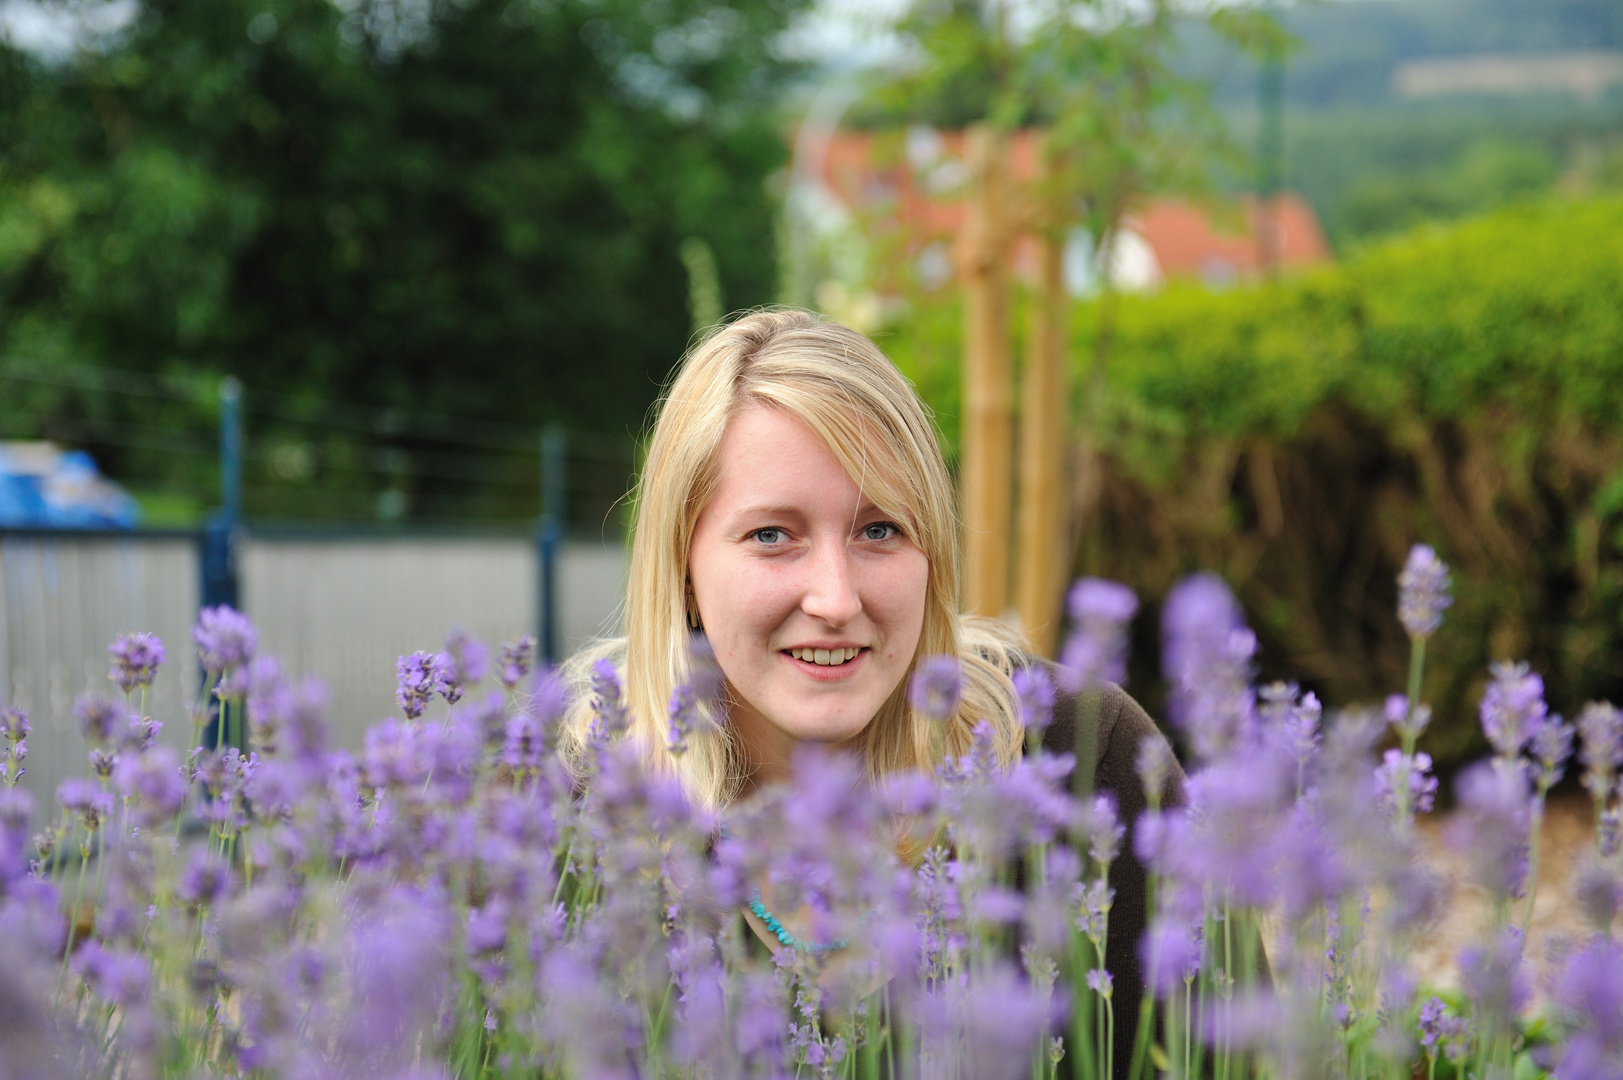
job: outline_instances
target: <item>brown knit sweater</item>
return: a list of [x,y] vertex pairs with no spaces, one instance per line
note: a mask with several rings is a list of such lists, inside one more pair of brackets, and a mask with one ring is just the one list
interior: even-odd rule
[[[1142,740],[1165,738],[1143,708],[1120,687],[1108,683],[1099,695],[1097,726],[1091,733],[1083,726],[1083,698],[1062,694],[1056,704],[1052,723],[1043,736],[1043,747],[1051,753],[1076,753],[1081,758],[1091,749],[1094,762],[1094,791],[1114,794],[1121,822],[1128,828],[1120,856],[1111,865],[1109,879],[1115,893],[1106,945],[1106,965],[1113,979],[1112,999],[1115,1021],[1114,1076],[1120,1080],[1129,1072],[1143,988],[1139,946],[1146,929],[1147,874],[1133,850],[1133,827],[1149,802],[1134,766]],[[1184,772],[1174,763],[1161,794],[1161,808],[1182,806],[1186,801]],[[1075,1064],[1068,1056],[1060,1066],[1063,1075]]]

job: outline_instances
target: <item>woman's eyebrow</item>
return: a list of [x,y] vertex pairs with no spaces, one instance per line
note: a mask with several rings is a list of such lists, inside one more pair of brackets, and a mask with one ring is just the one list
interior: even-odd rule
[[730,516],[735,519],[758,517],[796,517],[803,516],[803,511],[797,507],[786,505],[777,505],[759,504],[743,507],[736,511]]

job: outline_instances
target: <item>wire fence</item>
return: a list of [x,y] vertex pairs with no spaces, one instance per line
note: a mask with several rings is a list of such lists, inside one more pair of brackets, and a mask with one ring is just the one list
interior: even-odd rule
[[[506,421],[337,401],[251,385],[243,391],[242,506],[249,520],[479,526],[532,524],[542,511],[543,427]],[[0,439],[50,439],[91,451],[106,472],[153,506],[180,505],[179,515],[194,519],[213,503],[222,483],[219,378],[214,375],[141,373],[13,357],[0,359]],[[620,535],[638,453],[633,439],[569,430],[561,441],[564,527],[571,534],[608,538]]]

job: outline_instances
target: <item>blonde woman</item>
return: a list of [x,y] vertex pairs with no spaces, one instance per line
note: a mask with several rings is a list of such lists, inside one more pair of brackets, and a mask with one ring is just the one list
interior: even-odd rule
[[[1025,743],[1012,675],[1035,660],[1009,628],[961,613],[954,491],[927,411],[894,365],[862,334],[804,312],[780,309],[747,315],[716,332],[688,355],[660,405],[638,489],[623,638],[603,643],[570,661],[573,681],[584,685],[591,664],[606,655],[622,670],[634,739],[651,768],[675,774],[693,802],[718,809],[787,777],[794,749],[807,742],[857,754],[871,777],[906,769],[934,769],[942,755],[966,753],[977,722],[990,721],[1000,759],[1013,763]],[[1078,733],[1076,701],[1061,696],[1044,744],[1056,752],[1093,747],[1096,788],[1115,793],[1123,821],[1131,823],[1147,802],[1132,767],[1141,740],[1162,738],[1132,699],[1113,687],[1104,694],[1096,730]],[[1107,963],[1115,975],[1116,1015],[1136,1016],[1140,982],[1135,952],[1144,927],[1143,871],[1128,847],[1110,873],[1117,892]],[[698,627],[707,637],[723,675],[724,718],[694,731],[680,756],[666,750],[667,701],[689,674],[689,634]],[[959,657],[963,687],[956,712],[942,724],[909,704],[908,680],[923,657]],[[580,765],[592,715],[584,693],[565,725],[565,757]],[[1182,803],[1182,776],[1173,765],[1162,805]],[[752,912],[749,922],[772,948],[782,947]]]

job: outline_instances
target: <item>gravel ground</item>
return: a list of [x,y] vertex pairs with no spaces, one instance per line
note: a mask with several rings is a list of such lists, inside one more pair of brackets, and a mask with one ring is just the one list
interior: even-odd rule
[[[1571,877],[1593,849],[1593,807],[1586,796],[1574,796],[1551,800],[1541,830],[1538,886],[1526,957],[1533,963],[1535,972],[1535,1010],[1547,995],[1552,945],[1558,953],[1562,942],[1576,940],[1585,932],[1582,917],[1570,894]],[[1431,814],[1419,821],[1421,835],[1429,859],[1448,884],[1448,897],[1443,916],[1416,954],[1416,966],[1425,987],[1454,989],[1458,984],[1456,959],[1461,949],[1482,939],[1489,924],[1490,908],[1485,891],[1471,883],[1465,861],[1448,843],[1448,814]],[[1517,919],[1525,909],[1525,904],[1518,907]]]

